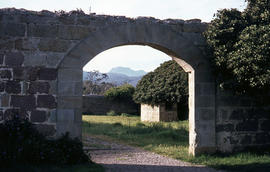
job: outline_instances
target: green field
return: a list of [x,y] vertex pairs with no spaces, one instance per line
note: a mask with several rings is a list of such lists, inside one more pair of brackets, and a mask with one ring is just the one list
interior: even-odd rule
[[139,117],[135,116],[105,116],[83,115],[83,135],[90,135],[125,143],[135,146],[141,147],[141,148],[177,159],[194,163],[201,164],[220,169],[224,169],[229,171],[242,172],[270,172],[270,150],[266,150],[260,153],[256,152],[248,152],[225,155],[221,154],[211,155],[202,155],[195,158],[188,155],[188,121],[173,122],[145,123],[140,121]]

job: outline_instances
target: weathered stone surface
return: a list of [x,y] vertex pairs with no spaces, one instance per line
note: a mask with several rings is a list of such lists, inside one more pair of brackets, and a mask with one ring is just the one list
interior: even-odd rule
[[10,70],[4,69],[5,70],[0,70],[0,75],[1,79],[11,79],[12,75]]
[[10,98],[9,94],[2,94],[0,95],[1,105],[0,103],[1,106],[0,107],[9,107],[9,104]]
[[55,38],[58,33],[58,27],[60,26],[56,25],[39,24],[29,24],[28,27],[27,31],[27,35],[31,37],[42,37]]
[[29,39],[23,38],[21,39],[17,39],[15,42],[15,49],[18,50],[27,50],[34,51],[38,49],[37,46],[38,42],[39,44],[39,39]]
[[257,131],[258,129],[258,121],[256,120],[247,120],[249,121],[244,121],[236,125],[236,131]]
[[41,93],[45,93],[48,94],[49,92],[50,86],[48,82],[30,82],[29,88],[27,92],[31,94]]
[[21,117],[19,118],[24,119],[28,117],[28,116],[27,112],[23,109],[17,109],[11,108],[13,109],[9,109],[5,110],[4,115],[4,120],[8,120],[13,118],[14,116]]
[[90,31],[92,30],[88,27],[82,26],[74,26],[64,25],[66,26],[62,26],[59,30],[59,37],[63,39],[79,40],[88,36]]
[[230,132],[234,131],[234,125],[232,124],[220,124],[222,125],[217,125],[216,127],[216,131],[219,132]]
[[56,132],[56,128],[55,125],[43,124],[39,124],[35,125],[35,126],[39,132],[40,132],[45,136],[54,136]]
[[24,61],[24,57],[22,53],[18,52],[8,52],[10,53],[6,53],[5,60],[6,65],[9,66],[20,66],[22,65]]
[[41,68],[39,72],[39,79],[42,80],[56,80],[57,76],[57,69],[51,68]]
[[56,108],[56,100],[54,96],[50,95],[38,95],[37,100],[37,106],[43,108],[48,108],[53,109],[51,108]]
[[3,92],[5,89],[5,82],[0,82],[0,92]]
[[0,28],[0,36],[18,36],[23,37],[25,34],[25,29],[26,25],[25,24],[9,23],[1,23]]
[[18,81],[7,81],[5,85],[6,85],[6,89],[5,89],[7,93],[13,94],[11,93],[16,94],[22,93],[21,92],[21,83]]
[[268,131],[269,133],[270,129],[270,120],[265,120],[261,122],[261,126],[260,129],[263,131]]
[[3,63],[4,58],[4,54],[1,54],[0,52],[0,65],[4,64]]
[[17,95],[12,95],[11,98],[11,103],[10,101],[11,106],[15,107],[19,107],[26,110],[31,110],[36,108],[36,100],[35,96],[31,95],[26,96],[24,95],[25,96]]
[[240,143],[244,145],[248,145],[252,143],[252,137],[250,135],[246,135],[241,139]]
[[4,114],[3,111],[0,111],[0,120],[1,122],[4,118]]
[[59,52],[66,52],[68,49],[70,45],[70,42],[65,40],[55,39],[41,39],[41,40],[38,45],[39,50],[42,51]]
[[35,110],[31,112],[31,117],[30,118],[31,122],[45,122],[47,118],[47,114],[46,111]]
[[14,79],[23,80],[29,81],[33,81],[37,80],[40,68],[38,67],[15,67],[17,68],[13,68],[13,75]]
[[265,144],[270,142],[270,134],[268,133],[257,133],[255,138],[255,142],[258,144]]

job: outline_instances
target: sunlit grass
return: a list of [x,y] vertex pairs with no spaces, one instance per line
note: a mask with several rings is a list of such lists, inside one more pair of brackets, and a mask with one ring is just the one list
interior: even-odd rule
[[238,172],[270,172],[270,158],[269,149],[262,152],[264,153],[252,152],[237,153],[229,155],[218,154],[212,155],[202,155],[194,158],[188,154],[188,121],[151,123],[144,122],[140,122],[140,118],[136,116],[129,117],[121,116],[93,116],[95,115],[88,116],[84,115],[83,118],[83,135],[91,135],[120,142],[123,142],[130,145],[137,146],[150,151],[177,159],[198,164],[206,165],[215,168]]

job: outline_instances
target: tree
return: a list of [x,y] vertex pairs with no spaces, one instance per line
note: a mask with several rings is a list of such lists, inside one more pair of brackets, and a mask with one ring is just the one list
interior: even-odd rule
[[269,89],[270,83],[270,15],[270,0],[247,0],[248,2],[247,8],[242,12],[235,9],[225,9],[217,12],[215,19],[211,21],[207,30],[205,33],[206,40],[209,46],[213,59],[213,63],[216,69],[217,77],[221,87],[233,89],[236,93],[252,93]]
[[183,70],[176,62],[171,60],[163,63],[156,69],[154,71],[147,74],[139,81],[137,85],[134,93],[133,98],[136,103],[141,103],[153,105],[158,105],[162,103],[172,104],[177,103],[183,102],[187,102],[188,93],[188,89],[187,74]]
[[102,95],[106,92],[105,91],[113,87],[115,87],[115,84],[106,82],[103,80],[105,80],[109,77],[107,76],[109,75],[101,73],[98,71],[90,71],[92,72],[87,72],[86,81],[84,81],[83,86],[83,94],[86,95]]

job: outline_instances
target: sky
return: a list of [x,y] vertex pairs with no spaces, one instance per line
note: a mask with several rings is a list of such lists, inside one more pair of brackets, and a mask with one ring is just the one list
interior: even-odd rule
[[[237,8],[240,10],[244,9],[246,5],[244,0],[0,0],[0,8],[6,8],[10,7],[21,8],[37,11],[44,10],[42,9],[53,11],[63,10],[68,11],[77,9],[81,9],[86,13],[92,12],[97,14],[118,15],[130,17],[149,16],[161,19],[165,19],[169,18],[176,19],[184,19],[184,20],[197,18],[202,20],[204,22],[209,22],[213,19],[213,15],[219,10],[225,8]],[[101,72],[107,72],[112,68],[118,66],[130,67],[135,70],[140,70],[151,71],[157,67],[163,62],[171,59],[170,57],[163,53],[152,48],[144,46],[123,46],[121,47],[113,48],[103,52],[98,55],[87,64],[83,69],[88,71],[93,70],[98,70]]]

